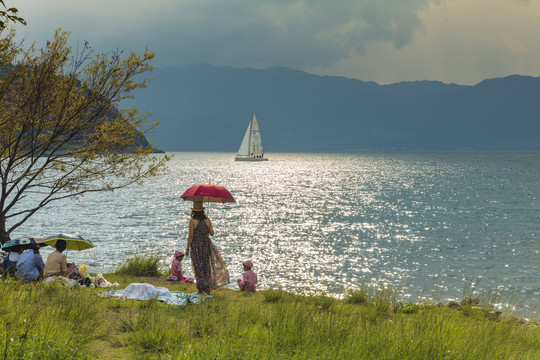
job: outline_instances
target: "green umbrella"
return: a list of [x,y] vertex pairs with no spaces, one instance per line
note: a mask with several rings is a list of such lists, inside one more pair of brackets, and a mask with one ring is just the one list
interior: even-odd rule
[[57,240],[66,240],[67,249],[72,250],[83,250],[95,247],[91,241],[85,239],[79,235],[61,233],[51,236],[47,237],[42,243],[55,247]]

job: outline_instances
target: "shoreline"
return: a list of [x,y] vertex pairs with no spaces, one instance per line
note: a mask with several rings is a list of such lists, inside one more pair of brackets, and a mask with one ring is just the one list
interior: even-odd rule
[[[463,307],[471,307],[475,309],[487,310],[488,306],[493,309],[489,310],[493,316],[490,318],[502,316],[509,319],[513,319],[518,323],[522,324],[529,323],[540,327],[540,316],[529,318],[520,316],[511,312],[503,311],[504,309],[497,308],[492,304],[487,304],[478,297],[464,296],[458,300],[450,300],[433,302],[429,301],[421,302],[403,302],[396,298],[390,295],[396,303],[401,304],[400,306],[405,308],[424,307],[447,308],[459,311]],[[164,287],[168,288],[178,286],[190,289],[194,294],[197,290],[195,285],[181,281],[168,281],[162,277],[138,277],[139,280],[147,280],[145,282],[154,286]],[[336,297],[335,294],[319,294],[313,293],[309,294],[305,293],[290,292],[280,288],[278,289],[258,289],[257,292],[276,291],[281,291],[289,294],[293,296],[312,298],[323,296],[336,299],[338,301],[345,301],[348,295],[346,291],[342,297]],[[356,290],[351,290],[350,293],[361,292],[368,296],[370,293],[382,291],[366,287]],[[216,290],[220,292],[229,292],[238,293],[238,289],[232,289],[224,286]],[[119,276],[112,273],[101,274],[105,277],[117,278]],[[233,280],[231,284],[235,285]]]
[[[414,359],[423,358],[534,359],[540,357],[540,327],[538,322],[524,322],[517,318],[488,311],[473,301],[455,306],[428,304],[394,304],[390,294],[384,292],[352,291],[342,300],[320,295],[308,296],[289,293],[279,289],[247,293],[221,288],[212,292],[212,296],[201,303],[176,306],[152,300],[127,300],[112,297],[103,299],[98,294],[107,292],[108,288],[66,288],[52,284],[24,284],[9,280],[0,282],[0,310],[0,318],[7,326],[0,336],[5,342],[5,353],[9,357],[17,355],[26,359],[59,358],[66,359],[205,358],[239,359],[249,357],[264,359],[289,358],[309,359],[317,358],[356,359]],[[166,281],[163,277],[123,275],[104,273],[106,281],[120,283],[119,289],[125,288],[129,283],[145,283],[187,293],[196,292],[194,284]]]

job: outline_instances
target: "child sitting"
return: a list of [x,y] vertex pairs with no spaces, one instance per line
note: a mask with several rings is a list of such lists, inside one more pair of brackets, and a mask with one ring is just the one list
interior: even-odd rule
[[193,283],[195,281],[191,278],[188,278],[183,276],[182,269],[181,261],[182,261],[185,255],[182,251],[177,250],[174,254],[175,259],[173,261],[171,265],[171,271],[172,275],[167,278],[166,280],[171,281],[177,281],[181,280],[189,283]]
[[248,260],[243,262],[243,268],[245,272],[243,274],[243,280],[238,279],[238,284],[241,291],[251,292],[255,292],[256,290],[257,278],[257,274],[252,271],[253,265],[252,261]]

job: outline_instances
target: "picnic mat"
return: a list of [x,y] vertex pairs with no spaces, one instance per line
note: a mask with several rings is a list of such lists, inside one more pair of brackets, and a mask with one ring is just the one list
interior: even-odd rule
[[156,298],[157,300],[165,302],[172,305],[183,306],[189,303],[202,303],[205,299],[214,297],[212,296],[201,296],[197,294],[178,292],[180,291],[171,291],[164,287],[156,287],[147,283],[133,283],[128,285],[125,289],[121,289],[117,290],[111,289],[108,292],[115,297],[122,297],[127,299],[142,300],[148,300]]

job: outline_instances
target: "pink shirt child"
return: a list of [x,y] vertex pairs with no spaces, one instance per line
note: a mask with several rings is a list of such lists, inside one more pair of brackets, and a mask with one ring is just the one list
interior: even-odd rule
[[243,263],[245,272],[243,274],[243,278],[242,280],[238,279],[238,284],[240,288],[241,291],[251,292],[255,292],[256,290],[257,278],[257,274],[251,270],[253,266],[253,263],[249,260],[248,260]]
[[184,256],[184,253],[180,251],[175,251],[175,258],[172,263],[171,266],[171,271],[172,275],[167,278],[167,280],[172,281],[176,281],[180,280],[191,283],[195,282],[192,278],[188,278],[183,276],[181,262]]

